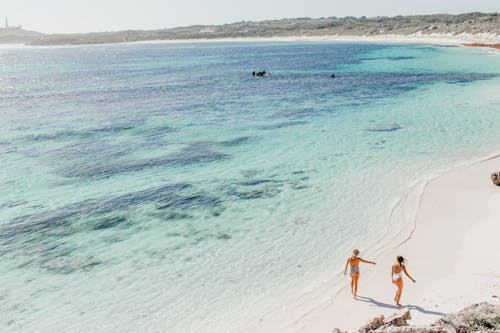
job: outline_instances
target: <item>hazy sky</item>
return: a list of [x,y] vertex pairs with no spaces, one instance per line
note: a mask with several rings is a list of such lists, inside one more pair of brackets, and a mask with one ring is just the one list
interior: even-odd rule
[[45,32],[75,32],[104,31],[130,29],[151,29],[198,24],[217,24],[248,20],[274,19],[279,18],[345,16],[387,16],[436,13],[459,13],[475,11],[488,12],[500,12],[500,0],[280,0],[120,0],[0,0],[0,18],[3,26],[3,16],[8,16],[11,25],[21,24],[27,29]]

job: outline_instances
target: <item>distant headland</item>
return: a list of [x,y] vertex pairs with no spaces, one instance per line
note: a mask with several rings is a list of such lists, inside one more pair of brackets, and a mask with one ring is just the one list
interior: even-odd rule
[[202,25],[154,30],[130,30],[110,32],[100,32],[69,34],[46,34],[25,30],[20,27],[0,29],[0,43],[17,43],[29,45],[66,45],[134,42],[161,40],[181,40],[255,38],[327,37],[338,36],[368,37],[387,36],[451,36],[470,37],[471,43],[481,43],[481,38],[488,38],[496,42],[500,39],[500,13],[480,13],[476,12],[456,15],[444,14],[409,16],[381,17],[329,17],[313,19],[309,18],[302,18],[259,21],[246,21],[227,24],[206,26]]

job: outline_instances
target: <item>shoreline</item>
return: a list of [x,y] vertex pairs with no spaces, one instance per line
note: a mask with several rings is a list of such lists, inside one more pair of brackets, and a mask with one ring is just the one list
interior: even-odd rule
[[[500,225],[491,222],[500,220],[500,187],[494,186],[489,178],[491,172],[500,170],[500,154],[497,150],[482,157],[458,163],[438,170],[424,178],[414,181],[402,202],[410,202],[415,207],[398,233],[385,234],[361,253],[361,257],[378,262],[376,266],[362,265],[358,299],[353,301],[349,286],[349,274],[345,277],[339,272],[332,277],[334,282],[305,296],[302,303],[292,304],[286,313],[279,311],[264,314],[265,321],[251,326],[244,332],[271,333],[277,332],[300,333],[316,333],[329,332],[336,328],[352,333],[373,318],[382,314],[387,317],[397,311],[392,298],[395,290],[389,279],[390,268],[396,255],[402,255],[409,260],[408,271],[418,282],[414,285],[408,278],[404,278],[405,288],[400,302],[412,311],[411,325],[428,325],[444,315],[478,302],[486,301],[493,304],[500,304],[500,268],[492,268],[496,253],[500,253],[500,243],[489,242],[497,247],[487,252],[482,262],[490,262],[489,270],[493,269],[494,273],[478,271],[471,261],[473,255],[484,250],[471,235],[481,233],[483,227],[489,236],[500,234]],[[437,270],[436,278],[432,277],[436,261],[429,270],[429,252],[439,256],[442,249],[447,260],[452,260],[444,271]],[[438,228],[442,231],[449,227],[456,242],[445,241],[428,244],[431,235],[438,236],[446,233],[435,233]],[[447,188],[450,183],[456,183],[466,170],[471,178],[466,190],[454,191]],[[455,209],[448,209],[436,216],[433,203],[440,200]],[[485,275],[493,277],[480,283],[469,275],[464,275],[465,269],[477,276]],[[453,230],[454,219],[450,217],[454,212],[461,221],[461,228]],[[460,206],[474,209],[473,213],[466,211],[467,220],[461,219]],[[454,201],[457,194],[465,196],[467,200]],[[456,290],[467,290],[467,296],[457,295]],[[483,201],[477,201],[477,192],[481,192]],[[433,225],[437,217],[443,224]],[[485,283],[495,287],[486,291]],[[436,302],[437,298],[445,299],[445,303]],[[459,274],[460,283],[454,283]],[[426,251],[419,251],[422,244]],[[436,292],[440,287],[444,292]],[[458,273],[455,266],[461,267]],[[471,202],[476,204],[466,207]],[[383,243],[377,247],[377,242]]]
[[[425,235],[431,234],[434,230],[426,219],[433,220],[433,210],[428,208],[428,198],[452,200],[457,193],[480,191],[499,192],[490,204],[490,197],[480,203],[474,196],[468,198],[475,203],[473,209],[488,211],[496,220],[500,220],[500,210],[494,211],[494,206],[500,207],[500,188],[492,185],[489,174],[494,171],[500,171],[500,155],[498,149],[478,157],[438,168],[426,176],[409,182],[409,189],[393,209],[400,204],[414,206],[409,219],[404,218],[400,231],[392,233],[388,231],[362,251],[361,256],[378,263],[374,270],[370,265],[361,268],[363,275],[358,295],[365,297],[353,302],[349,289],[349,277],[343,278],[340,272],[333,274],[330,285],[324,285],[308,293],[285,307],[263,314],[258,322],[252,322],[243,332],[262,333],[286,332],[291,333],[318,333],[329,332],[336,328],[349,332],[353,332],[373,318],[382,314],[389,316],[397,310],[393,303],[394,288],[387,277],[380,276],[388,275],[386,265],[390,268],[396,255],[401,253],[411,261],[408,270],[418,283],[414,286],[409,279],[405,279],[405,287],[401,301],[403,305],[409,304],[413,319],[409,325],[428,325],[444,315],[478,302],[485,301],[495,304],[500,304],[500,269],[496,269],[493,280],[485,281],[496,288],[488,292],[484,289],[485,284],[463,274],[464,266],[476,275],[491,275],[490,273],[478,272],[467,255],[468,263],[464,263],[461,253],[466,252],[475,253],[476,241],[469,239],[466,245],[462,244],[471,233],[478,233],[477,226],[486,224],[488,228],[494,228],[486,234],[500,234],[500,226],[493,226],[485,220],[488,216],[469,214],[470,219],[462,222],[462,228],[453,231],[455,243],[447,241],[443,246],[432,246],[437,256],[443,251],[446,258],[452,262],[447,270],[439,271],[434,278],[425,263],[427,257],[418,251],[418,245],[428,246]],[[465,45],[465,41],[452,39],[444,40],[414,39],[376,39],[381,42],[414,43],[433,45],[446,45],[462,47],[500,54],[499,50],[486,47],[482,44],[471,46]],[[476,183],[466,188],[454,191],[443,189],[441,184],[450,181],[449,173],[457,176],[452,182],[461,183],[459,172],[470,169],[477,170],[486,165],[494,165],[489,172],[472,175],[476,178]],[[342,38],[340,39],[307,39],[307,41],[339,41],[372,42],[375,39],[355,38]],[[500,243],[494,251],[489,251],[488,257],[491,263],[495,261],[494,253],[500,253]],[[377,297],[365,296],[362,291],[365,286],[367,291],[376,290]],[[454,294],[463,287],[469,288],[467,297]],[[439,218],[446,218],[447,225],[453,230],[452,219],[446,215]],[[428,278],[422,281],[418,276],[420,268]],[[458,277],[454,268],[457,264],[462,270]],[[398,250],[414,249],[406,255]],[[405,207],[403,212],[396,215],[404,216],[409,207]],[[463,206],[467,206],[469,200],[462,200]],[[439,305],[439,296],[446,301]],[[441,293],[435,291],[439,288],[446,291]],[[459,278],[462,283],[453,283]],[[440,194],[436,196],[436,185]],[[485,187],[477,189],[479,184]],[[425,210],[425,217],[420,216]],[[427,249],[426,253],[433,252]]]
[[486,44],[496,44],[500,43],[500,36],[492,35],[452,35],[438,34],[432,35],[415,34],[411,35],[377,35],[367,36],[345,35],[292,36],[258,37],[223,38],[205,39],[198,39],[156,40],[129,42],[124,42],[119,44],[157,44],[194,43],[239,42],[364,42],[369,43],[373,42],[384,43],[409,43],[439,45],[466,46],[466,44],[482,45],[480,46],[467,46],[470,47],[480,47],[484,48]]
[[162,44],[210,43],[237,42],[346,42],[383,43],[422,44],[452,46],[461,46],[473,48],[479,48],[491,50],[499,50],[500,46],[500,35],[482,34],[484,35],[460,34],[455,35],[449,34],[416,34],[407,35],[372,35],[368,36],[346,35],[326,35],[308,36],[304,35],[290,36],[260,37],[217,38],[209,39],[172,39],[150,40],[128,42],[108,43],[86,44],[50,44],[46,45],[6,44],[0,44],[0,49],[24,47],[28,48],[49,47],[76,47],[102,45],[111,45]]
[[[279,327],[287,332],[302,333],[328,332],[335,328],[354,332],[369,320],[381,314],[388,316],[397,310],[392,299],[395,290],[389,280],[390,267],[396,255],[401,254],[409,259],[408,271],[417,281],[416,285],[404,278],[405,287],[401,301],[403,305],[412,310],[412,325],[430,324],[444,314],[452,312],[476,302],[485,301],[495,304],[500,304],[500,268],[494,266],[496,254],[500,252],[500,244],[495,243],[495,235],[500,234],[500,226],[497,222],[500,218],[500,188],[491,183],[488,170],[500,170],[500,154],[492,154],[486,157],[459,164],[425,181],[419,200],[413,227],[404,239],[399,238],[391,240],[372,258],[368,252],[366,257],[377,262],[377,266],[363,265],[357,301],[353,300],[348,287],[349,276],[330,288],[330,296],[324,299],[323,304],[308,304],[303,307],[304,312],[301,317],[285,328]],[[466,189],[457,190],[456,186],[461,186],[464,181],[467,185]],[[277,327],[270,330],[265,329],[261,332],[270,332]],[[442,256],[446,257],[443,261],[438,259]],[[476,264],[480,257],[480,266]]]

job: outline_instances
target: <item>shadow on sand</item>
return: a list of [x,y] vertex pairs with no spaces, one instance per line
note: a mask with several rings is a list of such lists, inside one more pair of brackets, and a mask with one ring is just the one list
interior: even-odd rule
[[[357,296],[357,300],[364,302],[371,303],[373,307],[374,306],[385,308],[390,308],[395,310],[400,309],[396,306],[391,304],[385,303],[380,302],[372,298],[361,296]],[[413,305],[404,305],[403,308],[407,308],[411,310],[415,310],[422,313],[426,314],[443,316],[445,313],[434,311],[427,310],[419,306]]]

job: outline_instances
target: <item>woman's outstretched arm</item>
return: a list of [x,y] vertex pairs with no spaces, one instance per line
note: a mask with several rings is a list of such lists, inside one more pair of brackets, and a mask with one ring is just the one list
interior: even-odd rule
[[416,282],[416,280],[412,277],[411,277],[407,271],[405,266],[402,267],[404,272],[407,277],[411,279],[415,284]]
[[347,258],[345,266],[344,275],[346,275],[348,266],[349,264],[349,258]]
[[376,265],[376,263],[371,261],[365,260],[361,258],[357,258],[362,262],[371,264]]

